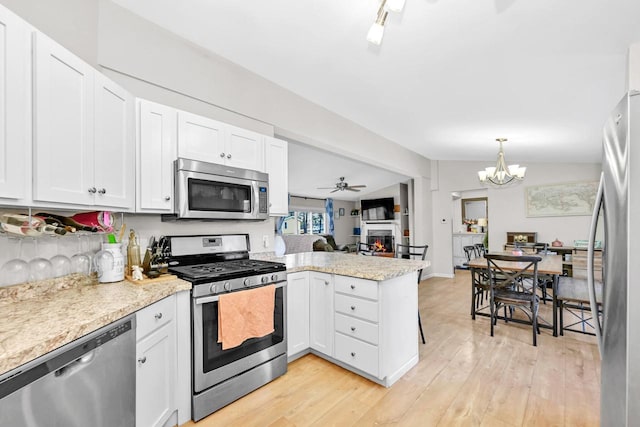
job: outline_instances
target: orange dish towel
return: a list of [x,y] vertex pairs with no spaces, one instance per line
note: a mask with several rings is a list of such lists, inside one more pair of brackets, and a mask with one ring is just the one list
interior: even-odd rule
[[263,287],[220,295],[218,303],[218,343],[222,343],[222,349],[226,350],[238,346],[250,338],[266,336],[274,331],[275,285],[269,285]]

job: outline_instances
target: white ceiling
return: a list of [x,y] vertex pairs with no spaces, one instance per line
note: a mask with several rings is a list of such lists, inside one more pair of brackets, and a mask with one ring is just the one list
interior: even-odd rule
[[[335,199],[346,200],[355,200],[370,193],[400,182],[406,182],[410,177],[397,174],[360,162],[298,143],[290,141],[288,147],[289,163],[289,194],[320,198],[331,197]],[[330,189],[318,189],[318,187],[333,187],[339,180],[339,176],[344,176],[347,183],[351,185],[359,185],[363,184],[367,186],[358,192],[348,191],[338,191],[332,194]]]
[[[625,90],[627,47],[640,39],[640,0],[407,0],[403,13],[389,13],[383,43],[379,48],[368,43],[365,36],[376,15],[379,0],[113,0],[119,4],[161,26],[387,138],[432,159],[461,160],[495,160],[497,151],[496,137],[506,137],[505,154],[508,161],[558,161],[597,162],[600,158],[601,125]],[[330,183],[338,176],[326,177]]]

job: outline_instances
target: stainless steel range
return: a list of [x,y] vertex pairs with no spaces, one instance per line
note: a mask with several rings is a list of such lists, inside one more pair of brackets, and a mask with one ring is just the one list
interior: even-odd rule
[[[169,255],[169,271],[193,284],[192,295],[192,419],[197,421],[285,373],[287,369],[286,350],[286,267],[283,263],[249,260],[249,236],[244,234],[232,235],[169,236],[164,238],[163,244]],[[250,338],[237,347],[224,350],[218,340],[218,303],[220,295],[248,290],[267,285],[275,285],[274,322],[274,331],[266,336]]]

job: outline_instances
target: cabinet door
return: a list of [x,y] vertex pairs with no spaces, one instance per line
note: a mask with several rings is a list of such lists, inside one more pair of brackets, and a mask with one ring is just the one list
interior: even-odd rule
[[255,132],[233,126],[228,126],[227,142],[226,147],[226,164],[233,167],[262,171],[264,171],[263,144],[263,136]]
[[138,342],[136,356],[137,361],[136,384],[136,426],[163,426],[168,417],[173,413],[175,406],[175,354],[176,350],[175,343],[175,323],[171,322],[157,330],[146,338]]
[[144,212],[158,212],[169,213],[173,212],[173,163],[177,156],[177,110],[163,105],[141,100],[139,104],[138,129],[138,172],[137,179],[138,185],[137,190],[138,198],[137,211]]
[[133,209],[134,205],[135,179],[135,122],[134,99],[128,92],[101,74],[96,72],[94,76],[95,104],[94,163],[94,185],[97,189],[95,204],[103,206]]
[[3,7],[0,7],[0,159],[0,198],[19,200],[29,197],[31,174],[31,163],[29,158],[30,136],[28,129],[30,122],[29,99],[30,65],[30,32],[26,23]]
[[288,216],[288,142],[270,137],[265,137],[265,170],[269,175],[269,214],[273,216]]
[[93,184],[93,111],[94,92],[93,87],[93,68],[41,33],[34,33],[34,151],[34,200],[92,205],[96,189]]
[[227,153],[225,153],[225,139],[226,125],[222,123],[208,118],[181,111],[178,114],[178,156],[184,158],[222,164],[224,164]]
[[309,277],[307,272],[302,272],[298,273],[293,273],[288,275],[287,292],[287,355],[290,356],[294,355],[309,348]]
[[310,342],[310,347],[328,356],[333,356],[334,318],[334,287],[332,275],[324,273],[310,272],[309,277]]

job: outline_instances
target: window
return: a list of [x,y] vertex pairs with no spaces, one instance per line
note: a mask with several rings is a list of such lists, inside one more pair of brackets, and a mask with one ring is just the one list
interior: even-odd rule
[[324,212],[310,211],[291,211],[284,221],[283,228],[283,234],[326,234],[326,215]]

